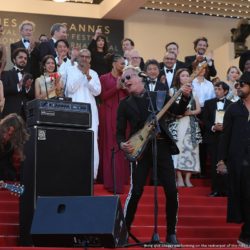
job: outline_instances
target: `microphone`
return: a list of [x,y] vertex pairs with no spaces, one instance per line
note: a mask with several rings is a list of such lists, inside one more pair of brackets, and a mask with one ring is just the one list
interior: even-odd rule
[[138,76],[144,78],[148,79],[150,77],[144,72],[142,71],[138,73]]

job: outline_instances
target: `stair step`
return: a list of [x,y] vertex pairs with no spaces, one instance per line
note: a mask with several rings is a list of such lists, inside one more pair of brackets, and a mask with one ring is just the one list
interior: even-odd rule
[[[200,196],[190,196],[184,195],[186,196],[179,195],[179,204],[182,205],[188,205],[192,204],[194,206],[198,205],[211,206],[217,205],[226,206],[227,202],[227,198],[225,197],[216,197]],[[143,194],[143,195],[140,200],[140,204],[154,204],[154,196],[151,194]],[[165,202],[165,197],[166,196],[162,195],[158,197],[158,204],[164,204]],[[123,205],[125,202],[127,197],[122,196],[120,199]]]
[[[180,205],[178,213],[181,217],[182,215],[189,216],[187,215],[193,216],[212,215],[216,214],[218,216],[225,216],[227,208],[224,206],[200,206],[185,205],[181,206]],[[152,204],[142,204],[140,202],[137,210],[137,214],[152,214],[153,216],[154,209],[154,205]],[[159,204],[158,209],[158,214],[160,215],[164,215],[165,213],[165,205],[163,205]]]
[[[183,237],[188,238],[193,238],[194,241],[196,241],[196,238],[206,238],[211,239],[221,237],[222,238],[226,237],[233,238],[233,236],[236,240],[240,232],[240,227],[232,226],[217,226],[215,231],[215,227],[211,226],[204,226],[206,225],[197,227],[199,226],[194,227],[192,226],[177,226],[177,233],[179,238]],[[154,227],[152,226],[132,226],[132,233],[136,236],[141,237],[139,236],[149,237],[152,235]],[[166,233],[166,227],[164,226],[158,226],[158,231],[163,240]]]
[[0,223],[17,223],[19,219],[19,213],[17,212],[0,212]]
[[19,210],[19,201],[7,201],[9,202],[0,201],[0,212],[7,212],[5,211],[14,212],[18,212]]
[[[0,235],[0,246],[16,246],[18,245],[18,241],[19,237],[15,235],[14,236],[10,235],[6,236],[4,235]],[[1,250],[3,248],[1,247],[0,247]]]
[[[192,247],[196,249],[199,248],[206,248],[206,249],[207,250],[207,248],[220,248],[220,247],[225,248],[229,248],[231,249],[232,247],[237,248],[239,248],[236,238],[232,237],[214,238],[213,239],[207,238],[193,238],[179,237],[178,235],[178,240],[179,240],[182,246],[182,250],[184,248],[188,248]],[[140,240],[142,242],[147,242],[151,240],[151,239],[152,234],[150,237],[138,237],[136,236],[138,240]],[[162,238],[160,235],[160,241],[163,242],[165,241],[165,237],[163,234]],[[134,243],[134,241],[133,240],[129,238],[129,243]]]
[[[187,215],[189,216],[183,215],[179,215],[178,218],[178,225],[187,226],[191,226],[189,225],[196,226],[204,225],[209,226],[215,226],[220,225],[227,226],[225,214],[224,216],[212,216],[214,215],[208,216],[202,216],[196,217],[198,216],[193,216]],[[146,226],[155,224],[154,223],[154,215],[152,214],[139,214],[135,216],[134,225]],[[165,220],[165,215],[158,215],[158,225],[162,225],[160,226],[166,225]]]
[[0,191],[0,200],[3,201],[18,201],[19,199],[20,198],[16,195],[11,194],[9,191]]
[[15,223],[0,223],[0,235],[2,236],[6,236],[11,235],[15,236],[19,235],[19,224]]

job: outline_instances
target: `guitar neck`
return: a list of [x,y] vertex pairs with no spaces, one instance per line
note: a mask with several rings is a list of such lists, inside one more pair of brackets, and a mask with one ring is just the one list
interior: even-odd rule
[[[182,90],[180,88],[175,94],[166,104],[162,109],[156,116],[157,120],[161,119],[161,118],[166,112],[169,108],[175,101],[180,95]],[[200,66],[197,66],[197,67],[190,76],[190,84],[194,79],[201,71],[202,70],[207,67],[207,62],[202,62]]]
[[159,120],[161,119],[161,118],[167,111],[170,107],[180,95],[181,93],[181,89],[179,89],[175,94],[172,98],[171,96],[171,98],[162,109],[156,116],[158,121]]

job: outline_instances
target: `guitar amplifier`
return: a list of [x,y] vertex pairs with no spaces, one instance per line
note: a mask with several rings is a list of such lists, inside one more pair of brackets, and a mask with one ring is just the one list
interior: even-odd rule
[[91,114],[91,105],[88,103],[72,102],[68,101],[56,100],[51,99],[45,100],[36,99],[27,103],[26,109],[27,125],[30,127],[36,125],[53,125],[67,127],[86,128],[84,129],[90,128],[92,123]]

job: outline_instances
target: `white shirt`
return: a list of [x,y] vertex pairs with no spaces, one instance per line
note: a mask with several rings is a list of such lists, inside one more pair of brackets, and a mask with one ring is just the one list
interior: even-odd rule
[[204,102],[207,100],[211,99],[215,97],[214,87],[212,83],[204,78],[202,82],[198,82],[197,78],[195,78],[192,83],[193,89],[195,91],[199,101],[201,107],[204,107]]
[[225,100],[224,98],[223,100],[219,101],[217,101],[217,110],[224,110]]
[[94,134],[94,179],[96,179],[98,171],[99,161],[99,155],[97,139],[98,137],[98,123],[99,125],[98,112],[95,97],[101,93],[101,86],[100,81],[98,75],[94,70],[90,69],[88,74],[91,76],[91,80],[88,80],[85,74],[79,70],[78,66],[74,65],[67,68],[65,73],[62,77],[65,84],[65,94],[67,97],[71,97],[73,102],[81,102],[90,103],[91,107],[92,117],[92,125],[91,130],[93,130]]
[[[22,38],[22,41],[26,49],[28,49],[30,45],[30,42],[29,41],[25,41],[24,43],[24,38]],[[27,40],[27,39],[26,38],[26,40]]]
[[156,83],[152,83],[152,82],[148,84],[149,88],[149,91],[154,91],[155,89],[156,84],[157,80],[158,79],[153,79],[155,80],[151,80],[155,82]]
[[174,75],[174,72],[176,67],[176,63],[175,63],[172,69],[172,72],[168,72],[166,71],[171,69],[167,69],[165,65],[164,67],[164,70],[166,77],[169,89],[172,84],[173,79]]

